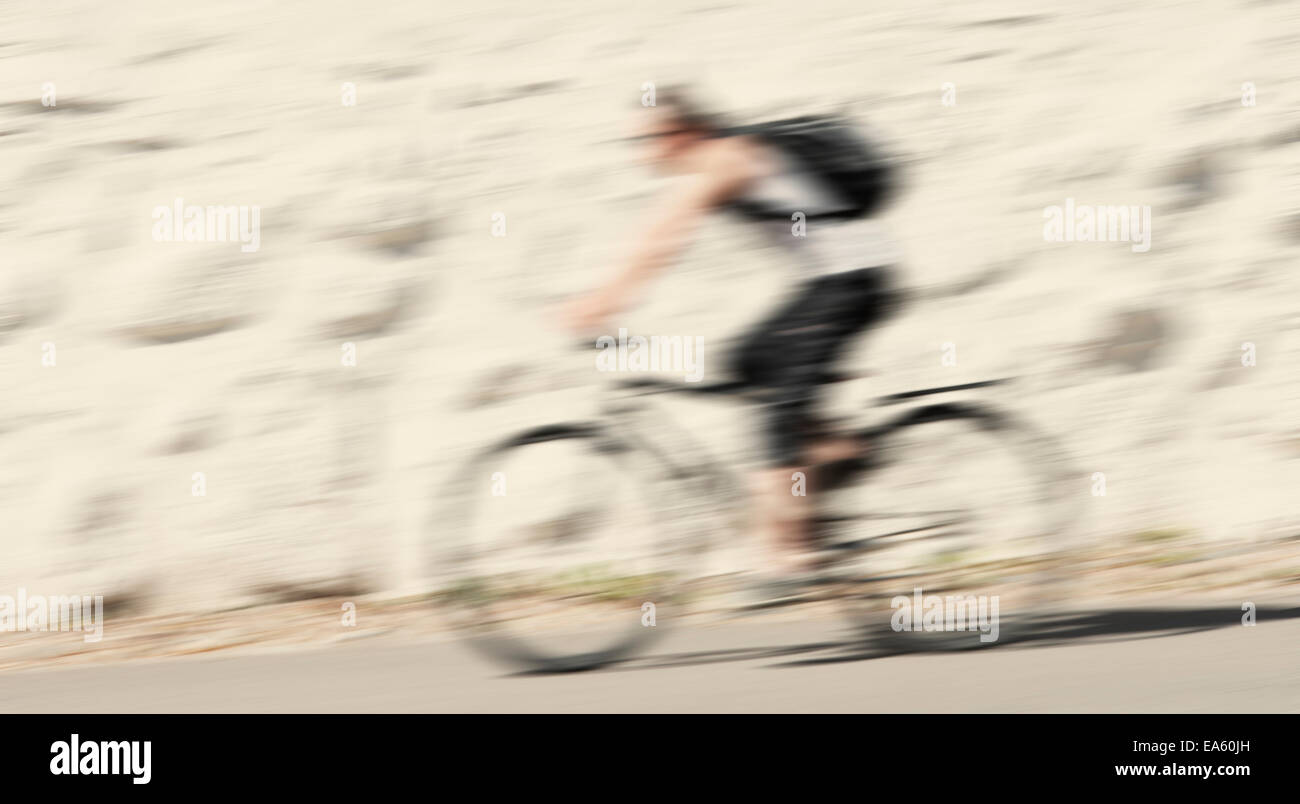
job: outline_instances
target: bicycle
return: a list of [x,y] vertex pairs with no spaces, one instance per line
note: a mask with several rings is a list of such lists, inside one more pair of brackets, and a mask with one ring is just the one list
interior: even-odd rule
[[[643,649],[676,617],[717,578],[702,570],[710,548],[720,534],[743,527],[742,488],[736,475],[645,401],[652,394],[675,392],[731,400],[763,396],[738,382],[705,384],[637,378],[617,385],[624,392],[605,401],[600,421],[579,421],[531,428],[500,440],[474,457],[452,478],[447,523],[456,537],[441,554],[441,570],[452,578],[441,598],[470,643],[489,657],[526,671],[559,672],[592,669],[627,659]],[[1057,441],[996,407],[966,400],[933,402],[928,398],[1004,384],[1010,380],[992,380],[894,394],[876,399],[875,407],[905,409],[874,425],[851,431],[868,450],[813,470],[821,482],[814,490],[825,581],[811,596],[790,603],[832,600],[847,614],[856,636],[923,650],[980,647],[973,630],[897,628],[900,598],[923,590],[970,603],[969,592],[993,590],[1014,600],[1013,622],[1026,629],[1059,604],[1064,587],[1064,550],[1078,492],[1070,489],[1072,473]],[[546,492],[530,504],[511,500],[515,493],[485,494],[495,479]],[[559,454],[577,448],[578,485],[554,485],[575,459]],[[994,465],[1018,476],[1018,486],[988,485]],[[522,525],[500,523],[506,509],[533,519]],[[942,470],[958,469],[956,488],[940,486]],[[868,508],[855,502],[857,489],[875,489]],[[614,540],[596,535],[598,526],[613,526]],[[586,548],[601,559],[584,563],[578,554]],[[631,488],[612,488],[631,478]]]

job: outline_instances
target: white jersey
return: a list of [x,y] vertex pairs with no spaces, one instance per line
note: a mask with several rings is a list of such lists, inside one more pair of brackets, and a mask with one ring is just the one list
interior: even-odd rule
[[754,181],[738,200],[776,209],[804,212],[805,218],[801,228],[795,220],[777,218],[767,221],[756,221],[773,244],[789,253],[801,279],[865,268],[894,264],[902,260],[897,244],[878,220],[869,218],[841,220],[816,218],[818,214],[832,213],[845,207],[823,183],[792,159],[776,149],[770,149],[775,169]]

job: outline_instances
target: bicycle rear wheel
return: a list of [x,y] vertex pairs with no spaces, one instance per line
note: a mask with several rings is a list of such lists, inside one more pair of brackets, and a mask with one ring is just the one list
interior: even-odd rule
[[822,536],[835,563],[836,593],[856,630],[901,650],[967,649],[1024,638],[1068,601],[1065,551],[1080,492],[1070,486],[1064,455],[1052,439],[991,408],[964,402],[915,408],[863,435],[872,448],[855,478],[822,496],[819,507]]
[[478,455],[454,478],[443,524],[449,525],[438,561],[445,581],[441,598],[466,640],[483,654],[518,669],[537,672],[564,672],[590,669],[624,659],[651,640],[663,628],[659,621],[675,603],[675,546],[649,505],[652,487],[633,463],[634,452],[598,425],[574,424],[538,428],[508,439]]

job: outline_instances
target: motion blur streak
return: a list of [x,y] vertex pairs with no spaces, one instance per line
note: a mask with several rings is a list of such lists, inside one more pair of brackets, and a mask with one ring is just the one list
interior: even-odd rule
[[[1300,710],[1295,690],[1266,684],[1295,673],[1294,626],[1300,570],[1300,423],[1299,208],[1300,11],[1294,3],[827,3],[457,4],[72,2],[9,1],[0,13],[0,662],[2,670],[94,665],[0,709],[67,709],[87,694],[103,709],[395,709],[408,684],[414,709],[537,709],[870,710]],[[228,676],[205,664],[166,664],[132,681],[107,666],[128,659],[283,648],[328,648],[350,683],[285,687],[295,658],[235,657]],[[957,675],[990,697],[882,698],[797,658],[821,633],[849,668],[898,665],[936,691]],[[888,192],[869,205],[866,165],[822,164],[758,123],[835,120],[887,172]],[[483,697],[439,698],[427,684],[500,674],[493,662],[556,671],[629,661],[642,694],[611,681],[503,680]],[[997,602],[996,638],[918,603],[907,629],[890,628],[891,598]],[[102,641],[89,642],[29,601],[103,597]],[[1116,682],[1170,672],[1164,645],[1187,684],[1143,699]],[[385,648],[357,666],[343,641],[382,634]],[[955,657],[917,653],[955,641],[986,648]],[[1252,668],[1266,692],[1255,698],[1229,653]],[[743,681],[773,663],[789,668],[778,679]],[[1067,665],[1075,683],[1054,693],[1045,686]],[[426,640],[465,636],[480,654]],[[199,684],[233,694],[186,701]]]

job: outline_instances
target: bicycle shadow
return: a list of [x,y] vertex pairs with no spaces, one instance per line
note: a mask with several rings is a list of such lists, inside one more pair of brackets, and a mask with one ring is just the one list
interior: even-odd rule
[[[1089,643],[1094,644],[1160,638],[1242,626],[1240,610],[1222,608],[1142,608],[1073,612],[1041,617],[1031,621],[1006,624],[1009,633],[994,643],[981,643],[973,635],[964,648],[928,649],[923,640],[908,641],[909,633],[891,634],[885,638],[875,635],[852,635],[848,639],[756,648],[746,648],[653,655],[611,669],[625,671],[760,660],[796,656],[806,657],[777,662],[769,666],[790,668],[878,659],[901,655],[966,653],[999,649],[1045,647]],[[1260,623],[1300,618],[1300,606],[1286,608],[1256,610],[1256,621]]]

